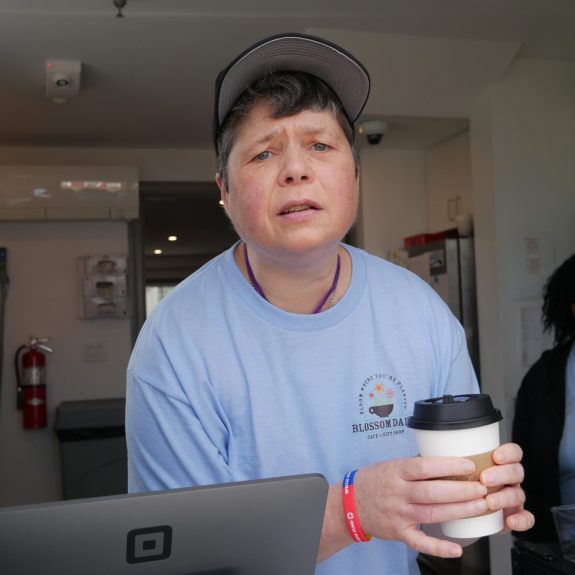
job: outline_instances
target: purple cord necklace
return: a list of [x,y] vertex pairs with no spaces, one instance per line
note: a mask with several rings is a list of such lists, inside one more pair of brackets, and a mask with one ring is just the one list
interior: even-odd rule
[[[327,301],[332,297],[334,297],[338,283],[340,272],[341,263],[339,254],[338,253],[337,261],[337,265],[334,279],[330,288],[313,312],[315,314],[321,312]],[[255,277],[248,256],[247,246],[244,242],[244,257],[249,278],[253,288],[261,297],[267,301],[269,301]]]

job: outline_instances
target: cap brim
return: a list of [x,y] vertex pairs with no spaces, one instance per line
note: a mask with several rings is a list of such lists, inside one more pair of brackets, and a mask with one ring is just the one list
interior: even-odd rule
[[331,87],[339,98],[346,114],[351,122],[355,121],[365,106],[370,91],[370,80],[368,72],[358,60],[341,48],[320,38],[299,34],[284,34],[268,38],[253,46],[236,58],[218,77],[216,85],[217,126],[219,128],[238,97],[253,83],[270,72],[287,71],[304,72],[318,77]]

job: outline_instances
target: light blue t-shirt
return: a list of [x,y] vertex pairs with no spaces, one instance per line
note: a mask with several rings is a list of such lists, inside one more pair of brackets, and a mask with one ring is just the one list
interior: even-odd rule
[[[444,394],[477,393],[477,384],[466,347],[465,333],[444,303],[427,284],[408,271],[358,249],[344,245],[351,255],[353,272],[349,288],[340,301],[327,311],[314,315],[288,313],[271,305],[254,291],[235,263],[232,247],[182,282],[155,310],[142,329],[128,367],[126,432],[129,452],[129,490],[133,492],[305,473],[322,473],[331,484],[340,482],[346,472],[373,462],[417,455],[414,436],[405,423],[415,401]],[[354,544],[318,565],[317,574],[326,575],[417,573],[416,552],[399,542],[374,540],[366,544]]]
[[565,383],[565,419],[562,437],[559,450],[560,490],[561,504],[564,505],[575,504],[575,390],[575,344],[573,344],[570,351],[566,364]]

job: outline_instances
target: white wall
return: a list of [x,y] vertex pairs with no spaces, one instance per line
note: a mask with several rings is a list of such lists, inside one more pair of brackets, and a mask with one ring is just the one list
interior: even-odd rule
[[[0,506],[57,499],[61,497],[58,444],[53,428],[56,405],[65,400],[124,397],[124,376],[131,344],[129,319],[106,319],[90,320],[78,319],[78,257],[93,254],[128,254],[127,225],[119,222],[43,223],[0,223],[0,245],[8,247],[8,271],[10,283],[6,301],[2,400],[0,418]],[[50,338],[49,345],[55,349],[47,358],[48,428],[41,430],[23,430],[22,413],[16,410],[16,388],[13,358],[18,346],[27,343],[31,335]],[[84,361],[84,345],[96,341],[105,341],[107,356],[104,362],[89,363]]]
[[[484,331],[499,335],[504,356],[503,367],[489,378],[496,389],[504,389],[508,424],[513,408],[512,402],[526,367],[520,364],[521,342],[517,311],[526,302],[540,298],[543,284],[550,272],[575,250],[575,65],[538,61],[519,61],[506,81],[489,89],[478,102],[472,121],[474,197],[476,215],[479,287],[482,295],[490,294],[490,300],[483,302]],[[528,273],[525,238],[539,238],[541,267],[537,273]],[[486,365],[487,374],[493,369]]]
[[448,199],[461,198],[457,203],[460,214],[473,214],[473,195],[471,183],[469,132],[464,132],[432,148],[424,150],[397,150],[374,147],[365,147],[360,150],[362,199],[358,228],[361,245],[373,253],[387,258],[390,251],[403,248],[403,237],[428,232],[435,232],[455,227],[458,222],[448,220]]
[[[524,341],[520,327],[520,312],[526,305],[540,308],[542,287],[549,273],[575,250],[575,63],[519,60],[504,81],[488,88],[476,102],[471,119],[472,176],[473,180],[482,381],[485,391],[491,394],[504,415],[503,438],[508,440],[516,392],[527,367],[522,358]],[[511,574],[509,551],[510,539],[497,537],[491,541],[493,575]],[[539,242],[539,270],[528,272],[525,238],[536,238]]]
[[[0,506],[61,499],[59,445],[52,429],[55,410],[60,401],[124,396],[125,371],[131,349],[130,321],[126,319],[78,320],[77,315],[77,300],[76,261],[79,256],[106,253],[128,254],[127,227],[125,223],[98,222],[0,223],[0,245],[8,247],[10,286],[6,307],[3,383],[0,419]],[[141,181],[212,181],[215,169],[213,150],[155,149],[46,148],[17,148],[0,148],[0,163],[10,165],[136,165]],[[55,352],[48,357],[48,429],[36,431],[23,431],[21,424],[21,413],[15,409],[15,378],[13,366],[13,353],[32,336],[50,336]],[[94,341],[106,341],[107,361],[98,363],[84,363],[84,345]]]
[[367,250],[386,259],[390,250],[402,249],[404,237],[425,231],[427,227],[426,162],[426,153],[422,151],[412,151],[392,150],[373,147],[360,149],[361,169],[361,200],[358,231],[360,243]]
[[456,215],[471,215],[473,210],[473,196],[471,182],[471,161],[469,132],[465,132],[433,148],[428,151],[427,174],[428,205],[427,220],[428,226],[427,231],[436,232],[455,227],[457,223],[455,219]]

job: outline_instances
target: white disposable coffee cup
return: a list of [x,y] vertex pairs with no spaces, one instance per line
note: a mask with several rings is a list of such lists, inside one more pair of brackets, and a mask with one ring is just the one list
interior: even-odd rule
[[[478,480],[482,470],[492,465],[492,451],[500,445],[499,422],[502,418],[499,410],[493,408],[490,397],[485,394],[446,396],[416,402],[413,416],[408,419],[407,425],[414,430],[421,456],[448,456],[463,457],[474,460],[476,467],[475,473],[468,476],[450,477],[455,480]],[[488,535],[501,531],[504,525],[503,511],[499,510],[472,517],[453,520],[441,523],[441,529],[446,536],[457,538],[474,538]]]

